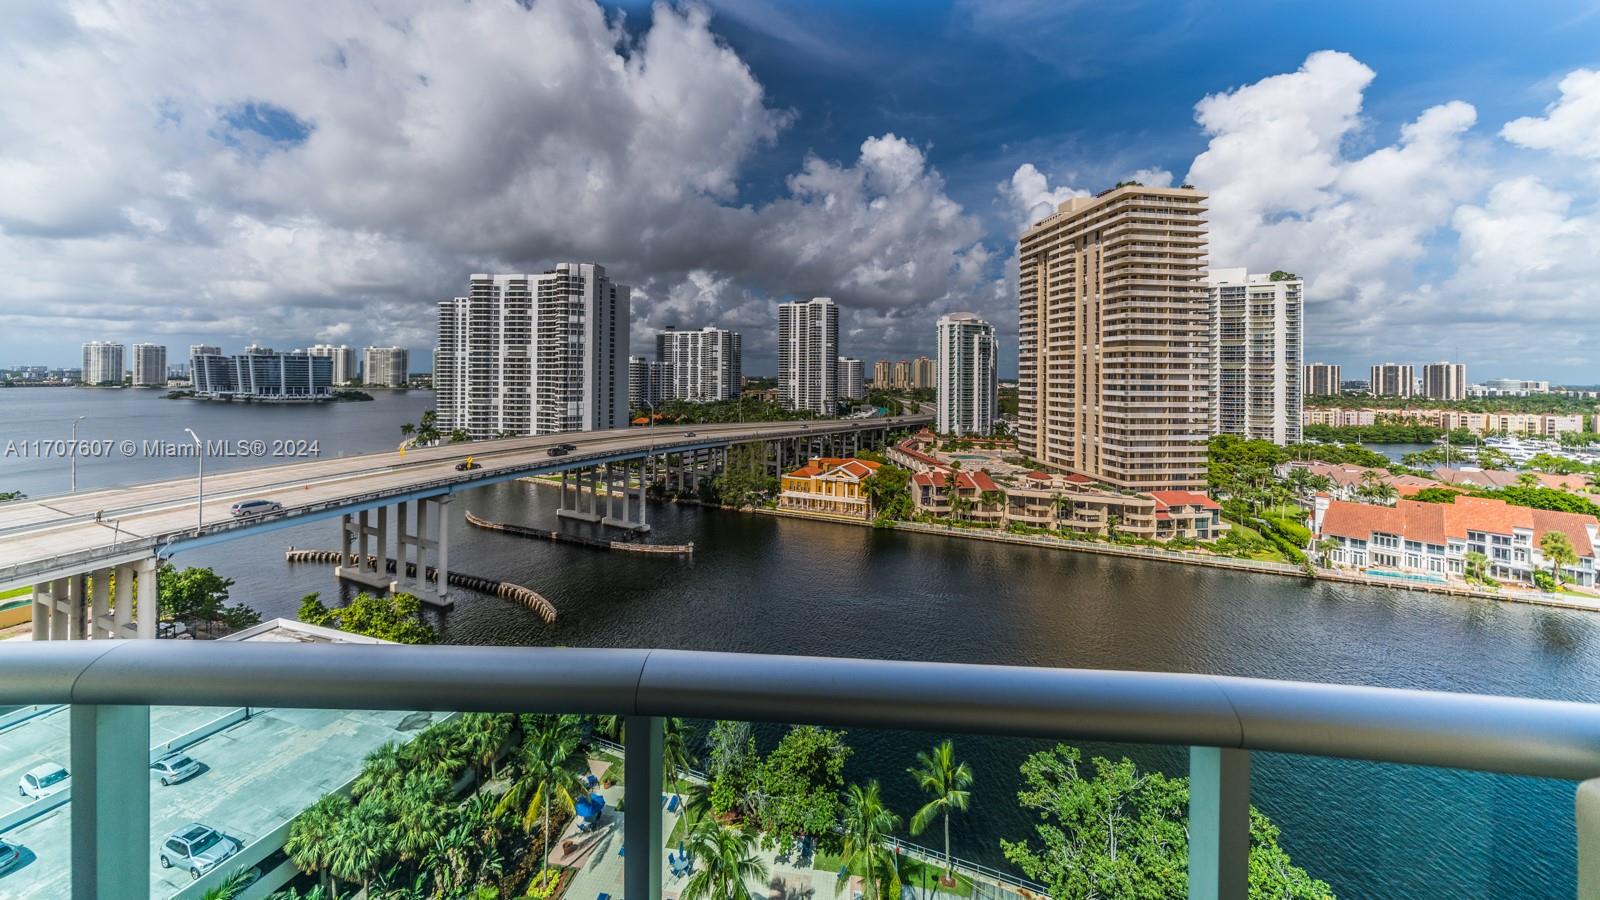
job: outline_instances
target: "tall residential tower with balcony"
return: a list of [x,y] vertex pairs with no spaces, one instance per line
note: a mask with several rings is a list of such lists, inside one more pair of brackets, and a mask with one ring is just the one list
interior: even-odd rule
[[1424,396],[1431,399],[1448,400],[1461,400],[1467,398],[1467,382],[1464,364],[1445,362],[1423,365],[1422,390]]
[[1288,445],[1300,442],[1302,422],[1303,280],[1287,273],[1250,274],[1243,267],[1211,270],[1212,328],[1212,389],[1215,397],[1217,432]]
[[1031,227],[1020,237],[1019,382],[1019,450],[1048,465],[1133,490],[1201,489],[1205,484],[1206,441],[1212,426],[1209,300],[1206,260],[1205,194],[1189,188],[1150,188],[1128,184],[1092,198],[1069,198],[1056,212]]
[[657,362],[670,366],[669,398],[699,403],[721,401],[739,397],[742,385],[742,339],[740,333],[710,326],[694,331],[669,330],[657,334]]
[[838,399],[838,308],[830,298],[815,298],[809,301],[782,303],[779,308],[778,373],[779,402],[787,410],[811,410],[819,415],[830,416],[836,414]]
[[340,386],[350,384],[358,375],[358,364],[355,349],[346,345],[317,344],[310,347],[306,351],[308,355],[316,357],[326,357],[332,359],[333,384]]
[[1410,398],[1415,394],[1415,380],[1414,367],[1408,364],[1384,363],[1370,367],[1369,389],[1372,396]]
[[168,380],[167,349],[164,345],[149,343],[139,343],[131,347],[133,376],[132,385],[138,387],[164,387]]
[[362,378],[364,386],[375,387],[402,388],[407,386],[409,379],[409,355],[406,348],[396,346],[382,347],[373,346],[364,348],[363,354]]
[[627,427],[630,287],[612,282],[601,265],[566,262],[539,274],[472,274],[468,296],[440,302],[434,379],[440,429],[465,429],[474,439],[500,435],[536,435]]
[[82,357],[81,384],[93,386],[110,385],[121,385],[123,381],[124,365],[124,344],[102,341],[91,341],[82,344]]
[[998,346],[993,325],[973,314],[963,312],[942,316],[937,323],[937,349],[938,359],[936,383],[937,413],[936,426],[939,433],[988,435],[992,432],[998,408],[997,362]]
[[1311,396],[1336,396],[1342,392],[1341,367],[1335,364],[1313,363],[1304,367],[1304,394]]

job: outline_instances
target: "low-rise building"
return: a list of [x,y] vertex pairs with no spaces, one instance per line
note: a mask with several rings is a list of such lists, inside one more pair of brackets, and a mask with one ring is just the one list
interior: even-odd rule
[[1324,557],[1331,565],[1358,568],[1377,568],[1404,573],[1462,577],[1466,572],[1467,554],[1475,552],[1485,556],[1487,575],[1499,581],[1532,583],[1535,570],[1550,570],[1540,546],[1547,532],[1565,534],[1579,562],[1561,567],[1564,579],[1580,587],[1592,587],[1596,584],[1595,546],[1600,540],[1600,522],[1593,516],[1513,506],[1496,499],[1460,496],[1451,504],[1400,500],[1393,508],[1335,500],[1319,506],[1313,524],[1317,535],[1332,542]]
[[878,462],[851,458],[813,457],[807,464],[783,475],[780,483],[779,508],[805,512],[814,512],[868,519],[872,511],[863,483],[881,466]]

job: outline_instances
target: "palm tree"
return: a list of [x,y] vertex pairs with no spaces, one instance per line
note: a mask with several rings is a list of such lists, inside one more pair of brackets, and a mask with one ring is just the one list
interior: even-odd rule
[[588,794],[585,778],[587,762],[578,751],[578,716],[558,716],[544,723],[526,737],[523,750],[522,774],[502,797],[495,810],[498,815],[521,807],[524,831],[531,831],[534,823],[542,820],[544,851],[542,862],[548,862],[550,839],[550,817],[553,804],[559,802],[564,810],[572,811],[577,799]]
[[407,422],[401,424],[400,429],[403,434],[409,436],[416,432],[416,427],[413,423]]
[[1561,570],[1563,566],[1576,565],[1579,559],[1566,533],[1551,530],[1541,536],[1539,543],[1540,552],[1551,565],[1551,573],[1558,585],[1564,580]]
[[330,871],[337,879],[362,883],[364,890],[378,872],[378,868],[392,850],[385,811],[378,802],[369,801],[355,804],[346,814],[331,837],[331,845],[328,849]]
[[446,830],[451,816],[450,808],[446,805],[450,786],[449,776],[444,773],[417,771],[406,782],[404,787],[391,801],[394,823],[391,831],[395,849],[402,860],[420,859],[432,845],[439,834]]
[[341,794],[327,794],[303,811],[292,821],[284,849],[298,870],[304,874],[318,874],[324,887],[328,886],[332,859],[331,850],[334,835],[339,829],[351,805],[350,798]]
[[357,798],[373,795],[385,800],[391,796],[401,781],[402,773],[402,763],[407,754],[403,746],[391,741],[377,747],[365,757],[361,770],[351,788],[353,795]]
[[247,887],[253,882],[253,873],[248,869],[238,869],[228,876],[219,884],[203,893],[202,900],[234,900]]
[[683,900],[755,900],[756,895],[748,888],[749,881],[765,882],[769,871],[764,861],[756,856],[757,840],[755,835],[738,828],[724,826],[712,818],[706,817],[697,821],[690,835],[686,850],[695,861],[696,869],[687,882],[681,896]]
[[691,768],[692,760],[687,746],[692,731],[681,717],[668,717],[663,720],[663,771],[669,778],[675,793],[682,790],[682,774]]
[[910,822],[910,830],[913,835],[921,835],[936,817],[942,816],[944,831],[944,854],[946,862],[946,881],[953,880],[953,868],[950,863],[950,815],[953,810],[966,810],[970,800],[969,788],[973,780],[972,771],[966,763],[954,760],[952,741],[946,740],[933,748],[932,752],[918,752],[917,765],[907,770],[919,787],[932,798],[914,814]]
[[484,770],[489,770],[492,777],[497,777],[496,764],[500,750],[511,730],[509,717],[500,715],[477,713],[470,713],[463,716],[464,739],[461,747],[468,755],[477,777],[481,781]]
[[[900,817],[887,808],[882,801],[878,782],[872,779],[864,790],[860,785],[850,785],[846,797],[843,825],[843,849],[845,868],[849,873],[862,875],[865,900],[880,900],[901,897],[901,885],[893,854],[883,843],[901,824]],[[836,884],[836,891],[841,890],[848,879],[841,878]]]
[[474,840],[470,830],[463,826],[459,826],[437,837],[427,857],[425,868],[433,874],[436,893],[440,896],[458,896],[468,880],[471,872],[471,852],[474,846]]

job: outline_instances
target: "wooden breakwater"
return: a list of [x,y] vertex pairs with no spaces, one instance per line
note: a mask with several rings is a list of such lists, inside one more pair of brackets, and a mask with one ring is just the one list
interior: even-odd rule
[[654,544],[601,539],[520,525],[490,521],[476,516],[469,510],[465,514],[467,522],[476,527],[533,539],[539,539],[559,543],[567,543],[599,549],[623,552],[665,555],[685,555],[693,553],[694,543],[680,544]]
[[[556,609],[546,598],[529,588],[515,584],[453,571],[448,575],[448,584],[518,602],[530,608],[547,623],[553,623],[557,615]],[[355,566],[357,561],[355,554],[345,560],[340,551],[315,549],[291,549],[286,552],[286,560],[291,563],[305,562]],[[385,559],[385,572],[397,573],[398,564],[394,558]],[[437,569],[427,565],[424,578],[428,581],[437,582]],[[416,564],[408,561],[405,565],[405,577],[416,578]],[[367,559],[368,566],[375,564],[376,557],[370,554]]]

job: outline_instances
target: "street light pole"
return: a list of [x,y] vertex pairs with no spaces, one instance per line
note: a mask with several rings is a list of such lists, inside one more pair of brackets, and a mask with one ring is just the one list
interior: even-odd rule
[[184,429],[193,440],[197,449],[198,470],[197,477],[197,527],[203,527],[203,492],[204,448],[203,442],[198,437],[189,427]]
[[73,423],[72,436],[72,446],[70,456],[70,493],[76,493],[76,468],[78,425],[86,416],[81,415],[76,417]]

